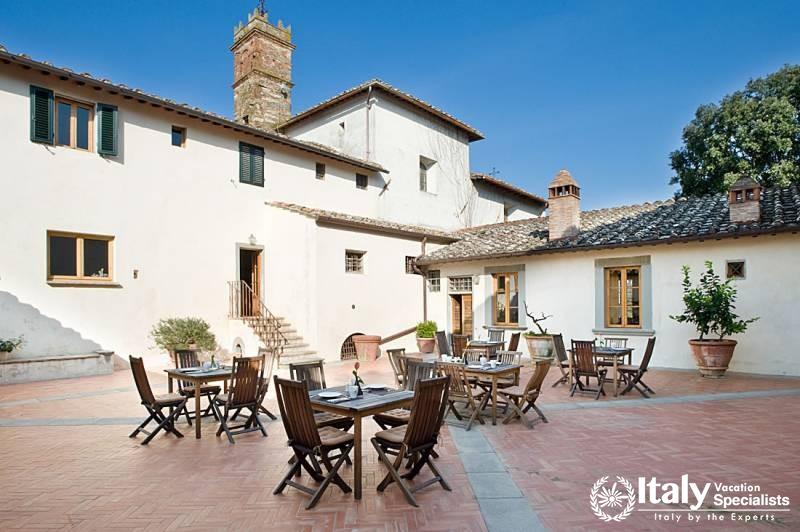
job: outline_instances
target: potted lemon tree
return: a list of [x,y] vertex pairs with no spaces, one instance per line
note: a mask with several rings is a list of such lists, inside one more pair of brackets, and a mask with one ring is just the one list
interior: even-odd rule
[[[711,261],[705,261],[705,272],[701,275],[698,286],[692,286],[689,266],[683,266],[683,291],[684,313],[670,317],[680,323],[692,323],[699,334],[698,338],[688,341],[701,375],[705,377],[721,378],[727,370],[737,342],[725,337],[745,332],[749,325],[759,318],[742,319],[734,312],[737,290],[730,279],[724,281],[715,273]],[[717,338],[707,338],[710,334]]]

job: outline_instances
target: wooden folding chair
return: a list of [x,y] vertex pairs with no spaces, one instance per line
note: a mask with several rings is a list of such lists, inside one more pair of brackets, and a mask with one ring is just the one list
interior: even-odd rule
[[447,333],[444,331],[437,331],[435,334],[437,350],[440,355],[446,355],[451,356],[452,352],[447,337]]
[[452,342],[452,350],[454,357],[461,358],[470,340],[470,336],[462,334],[451,334]]
[[[200,366],[196,350],[174,350],[176,369],[194,368]],[[212,415],[216,416],[212,406],[213,399],[221,390],[220,386],[207,384],[202,384],[200,390],[200,394],[208,399],[208,407],[202,412],[201,416],[206,417]],[[190,399],[194,398],[196,392],[194,383],[186,381],[178,380],[178,393]],[[187,405],[185,412],[187,423],[191,426],[191,420],[199,414],[193,411],[194,416],[190,418]]]
[[[306,382],[309,391],[327,389],[324,368],[324,361],[320,361],[299,363],[289,365],[290,375],[292,380]],[[354,422],[352,418],[327,412],[315,411],[314,416],[318,427],[330,426],[336,428],[347,431],[353,426]],[[349,456],[346,460],[350,463]]]
[[[596,393],[595,400],[599,399],[600,395],[606,395],[603,386],[607,373],[607,369],[598,365],[595,358],[595,341],[572,340],[572,352],[573,362],[572,366],[573,374],[573,384],[570,395],[572,397],[576,391]],[[598,379],[598,388],[594,389],[588,388],[589,377]],[[583,385],[580,380],[581,377],[587,377],[587,386]]]
[[525,415],[530,409],[534,410],[542,421],[547,423],[548,421],[542,412],[535,404],[541,392],[542,385],[551,365],[550,360],[539,360],[531,377],[524,387],[519,385],[506,388],[502,390],[498,390],[498,394],[502,396],[511,407],[511,411],[503,420],[504,425],[518,417],[528,428],[533,429],[533,421],[528,420]]
[[397,349],[388,349],[387,354],[390,364],[394,373],[395,379],[398,387],[403,388],[404,386],[404,380],[406,372],[405,365],[405,348],[399,348]]
[[513,352],[518,350],[519,343],[521,335],[520,331],[512,334],[508,347],[508,351],[512,351]]
[[[186,411],[187,398],[178,394],[166,394],[154,395],[152,391],[142,358],[130,356],[129,359],[132,372],[142,404],[150,415],[128,436],[134,438],[140,431],[148,435],[141,444],[146,445],[154,438],[157,433],[163,429],[180,438],[184,436],[174,427],[175,417]],[[153,420],[158,424],[151,432],[144,428]],[[162,411],[165,408],[171,408],[170,413],[165,416]]]
[[[406,361],[406,372],[405,385],[404,389],[411,391],[415,389],[416,384],[422,379],[427,379],[432,378],[435,374],[435,367],[433,363],[407,358]],[[397,408],[373,415],[373,420],[384,430],[389,428],[407,424],[410,418],[410,410],[403,408]]]
[[[228,392],[217,395],[212,404],[220,423],[216,435],[220,436],[224,431],[231,444],[235,443],[233,436],[259,430],[265,438],[267,433],[258,416],[262,389],[265,356],[256,357],[234,357],[233,362],[233,368]],[[244,423],[236,426],[232,425],[234,414],[246,408],[250,413]]]
[[467,407],[469,419],[466,423],[465,430],[469,431],[472,425],[476,420],[482,424],[484,424],[483,418],[478,407],[481,402],[482,396],[485,392],[471,387],[467,378],[464,365],[457,363],[452,363],[436,362],[435,366],[438,376],[448,376],[450,379],[450,386],[448,400],[448,406],[445,416],[451,411],[458,420],[463,421],[462,415],[456,408],[455,404],[460,403]]
[[[371,440],[381,460],[389,471],[376,489],[382,493],[392,482],[396,482],[410,504],[414,506],[419,506],[412,493],[438,482],[446,491],[452,491],[449,485],[431,460],[433,450],[438,441],[438,437],[448,403],[449,375],[420,381],[416,385],[409,424],[378,432]],[[418,476],[422,468],[427,465],[434,477],[411,488],[406,481]],[[411,465],[409,472],[401,475],[399,469],[407,458]],[[386,449],[393,449],[398,453],[392,462],[387,454]]]
[[[268,392],[269,383],[272,377],[276,357],[274,349],[269,349],[259,348],[259,356],[264,356],[265,360],[265,364],[264,375],[260,382],[259,399],[259,412],[266,414],[273,421],[278,418],[266,408],[263,404],[264,401]],[[232,417],[232,420],[236,420],[241,410],[241,408],[236,411]]]
[[[335,483],[345,494],[352,491],[349,485],[339,476],[338,471],[344,463],[354,445],[354,435],[332,427],[319,428],[315,422],[313,410],[310,401],[307,383],[283,379],[274,376],[275,388],[279,409],[288,439],[288,445],[294,451],[292,466],[274,490],[272,494],[280,494],[288,485],[312,496],[305,509],[311,509],[316,505],[331,482]],[[306,470],[313,480],[320,483],[316,490],[293,481],[291,477],[300,476],[301,468]],[[333,464],[330,453],[335,450],[339,451],[338,460]],[[319,461],[326,467],[327,474],[323,476]]]
[[505,333],[505,329],[495,328],[489,328],[488,331],[489,342],[504,342]]
[[569,382],[569,368],[570,368],[567,356],[567,352],[563,340],[562,334],[554,334],[553,337],[554,349],[556,357],[555,363],[561,373],[561,377],[553,383],[552,387],[555,387],[560,384]]
[[[500,364],[515,365],[520,365],[522,353],[515,351],[496,351],[496,359]],[[497,379],[497,383],[498,389],[510,387],[515,385],[516,379],[512,376],[502,377]],[[477,381],[477,385],[486,391],[491,392],[492,382],[491,378],[479,378]]]
[[623,395],[635,388],[642,395],[646,398],[649,398],[648,392],[655,395],[655,393],[642,379],[648,368],[653,353],[656,337],[649,338],[645,353],[639,366],[627,365],[618,366],[618,370],[622,379],[627,385],[621,393]]

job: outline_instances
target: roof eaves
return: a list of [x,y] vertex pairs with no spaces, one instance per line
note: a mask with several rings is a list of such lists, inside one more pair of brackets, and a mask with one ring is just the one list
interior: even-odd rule
[[486,183],[512,193],[523,198],[546,207],[549,202],[543,198],[505,181],[483,173],[475,172],[471,172],[471,178],[473,181]]
[[439,108],[430,104],[379,79],[372,79],[337,94],[297,114],[281,124],[276,128],[281,131],[308,118],[313,115],[372,87],[381,89],[390,94],[416,106],[432,114],[466,132],[470,141],[482,140],[486,137],[478,130]]
[[218,126],[251,135],[283,145],[316,154],[360,168],[375,172],[390,173],[387,169],[377,163],[363,160],[337,152],[332,148],[325,149],[319,145],[292,138],[282,134],[242,124],[221,115],[145,92],[140,89],[130,88],[122,84],[115,84],[109,80],[96,78],[87,73],[76,73],[69,68],[57,67],[47,62],[37,61],[24,54],[13,54],[0,46],[0,62],[7,64],[14,63],[30,70],[36,69],[47,75],[56,75],[63,81],[72,80],[81,85],[91,86],[98,90],[105,90],[114,95],[121,95],[124,99],[135,100],[141,103],[149,103],[154,107],[163,107],[168,110]]
[[665,244],[672,244],[746,237],[754,237],[787,233],[800,233],[800,225],[795,224],[768,228],[760,228],[734,232],[724,232],[657,239],[601,244],[588,244],[559,247],[544,247],[506,253],[488,253],[459,257],[453,257],[431,258],[421,257],[416,261],[420,265],[428,265],[467,262],[549,254],[588,251],[651,246]]

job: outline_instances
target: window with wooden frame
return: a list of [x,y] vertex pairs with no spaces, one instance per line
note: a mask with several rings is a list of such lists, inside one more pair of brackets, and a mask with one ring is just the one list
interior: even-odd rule
[[519,312],[518,273],[513,272],[511,273],[501,273],[493,274],[493,324],[501,326],[515,326],[519,324]]
[[368,183],[368,176],[364,174],[358,174],[357,172],[356,177],[356,187],[360,189],[367,189]]
[[326,165],[323,163],[316,163],[315,171],[316,179],[320,180],[324,180],[326,173]]
[[430,292],[440,292],[441,288],[441,277],[440,270],[430,270],[427,272],[428,286]]
[[264,150],[262,147],[240,142],[239,146],[240,154],[240,163],[239,182],[262,187],[264,186]]
[[55,145],[62,146],[88,151],[93,150],[93,134],[94,112],[92,105],[78,102],[60,97],[55,98]]
[[428,188],[428,168],[425,162],[422,157],[420,157],[419,166],[419,187],[420,191],[424,191],[427,192]]
[[186,128],[181,127],[177,126],[172,126],[171,135],[171,142],[172,146],[179,147],[185,147],[186,139]]
[[48,280],[76,280],[113,281],[113,245],[114,237],[108,236],[81,234],[53,231],[47,232]]
[[345,273],[363,273],[364,259],[365,252],[362,251],[346,250],[345,255]]
[[605,268],[605,326],[611,328],[641,328],[641,270],[640,266]]

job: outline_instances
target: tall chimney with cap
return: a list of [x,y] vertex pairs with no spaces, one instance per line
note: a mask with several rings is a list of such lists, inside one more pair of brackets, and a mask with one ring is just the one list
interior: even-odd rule
[[562,169],[555,177],[548,187],[548,219],[549,239],[553,240],[576,235],[580,229],[580,189],[577,183],[566,169]]
[[741,177],[730,188],[728,197],[730,221],[738,223],[756,222],[760,220],[761,211],[760,207],[761,187],[756,181],[749,177]]

